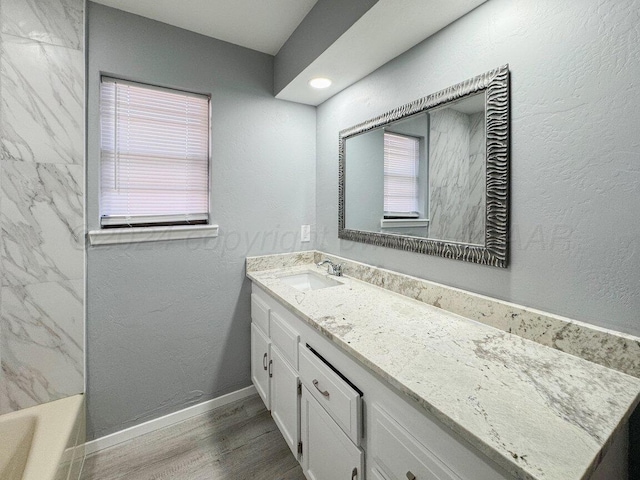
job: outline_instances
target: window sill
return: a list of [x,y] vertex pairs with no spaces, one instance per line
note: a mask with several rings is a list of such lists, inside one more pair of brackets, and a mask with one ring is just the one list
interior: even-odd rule
[[194,225],[192,226],[173,226],[151,227],[125,228],[117,228],[94,230],[88,232],[89,241],[91,246],[161,241],[205,238],[218,237],[218,225]]
[[415,219],[381,219],[380,224],[381,228],[415,228],[428,227],[429,223],[429,219],[423,219],[417,218]]

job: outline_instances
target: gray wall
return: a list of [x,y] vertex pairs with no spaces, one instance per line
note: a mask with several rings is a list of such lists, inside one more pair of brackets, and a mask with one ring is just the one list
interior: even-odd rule
[[376,232],[380,230],[380,222],[384,215],[384,129],[377,129],[356,136],[346,140],[345,152],[349,160],[346,165],[345,172],[346,185],[345,192],[345,226],[350,229]]
[[[317,225],[322,234],[318,248],[358,260],[637,335],[640,335],[640,270],[639,266],[640,226],[640,140],[637,133],[640,122],[640,50],[639,10],[632,0],[592,0],[564,2],[553,0],[492,0],[318,107],[317,126],[317,205]],[[439,90],[508,62],[512,73],[511,249],[510,268],[500,269],[338,240],[337,235],[337,140],[339,131],[430,93]]]
[[98,437],[250,385],[250,285],[244,276],[245,255],[311,249],[314,243],[299,243],[300,224],[314,224],[315,206],[315,108],[273,99],[273,57],[92,3],[89,4],[87,220],[89,230],[98,227],[99,134],[98,93],[100,71],[133,79],[212,94],[212,218],[220,227],[220,237],[212,239],[96,247],[88,249],[88,438]]
[[0,0],[1,51],[0,132],[0,299],[0,414],[47,402],[82,392],[84,387],[84,294],[83,189],[84,55],[83,22],[85,0]]

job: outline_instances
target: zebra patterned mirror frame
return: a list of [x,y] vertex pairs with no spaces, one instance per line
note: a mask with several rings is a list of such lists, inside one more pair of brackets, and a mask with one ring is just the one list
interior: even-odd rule
[[[435,93],[421,98],[354,126],[341,131],[339,135],[339,214],[338,237],[342,239],[402,250],[505,268],[508,264],[510,127],[510,93],[508,65],[504,65]],[[345,220],[346,175],[347,169],[346,142],[351,138],[376,129],[381,129],[394,122],[438,109],[480,93],[485,93],[485,153],[484,244],[473,244],[392,233],[386,233],[347,228]]]

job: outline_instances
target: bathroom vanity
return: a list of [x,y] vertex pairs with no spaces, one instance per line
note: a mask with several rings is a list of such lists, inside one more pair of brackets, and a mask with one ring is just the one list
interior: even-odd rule
[[[625,478],[628,418],[639,401],[640,379],[531,341],[349,276],[349,265],[343,277],[330,276],[314,263],[324,255],[311,253],[248,258],[246,275],[253,281],[251,298],[252,380],[308,479],[404,480],[409,479],[470,480],[509,479],[604,479]],[[377,269],[359,264],[358,273],[362,278],[366,269],[372,279]]]

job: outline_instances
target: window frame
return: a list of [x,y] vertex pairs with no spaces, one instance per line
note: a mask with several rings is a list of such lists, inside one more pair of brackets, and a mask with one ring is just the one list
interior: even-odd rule
[[[127,243],[131,241],[147,241],[180,238],[186,238],[186,232],[203,231],[200,233],[192,234],[187,238],[196,238],[212,236],[218,236],[218,226],[212,223],[212,107],[212,93],[206,93],[136,80],[117,75],[101,72],[99,76],[98,97],[98,142],[99,146],[98,179],[99,200],[98,205],[98,223],[100,230],[89,232],[90,239],[95,237],[97,244],[108,243]],[[132,221],[136,216],[115,215],[109,216],[103,215],[102,170],[103,161],[102,138],[102,88],[105,80],[112,83],[121,84],[188,96],[206,99],[207,103],[207,138],[206,173],[207,197],[206,202],[207,210],[206,214],[193,214],[195,218],[191,220],[187,217],[191,214],[184,214],[185,220],[176,220],[171,218],[179,215],[156,215],[138,216],[138,220]],[[112,240],[129,231],[127,236],[131,240]],[[97,235],[100,231],[106,235]]]
[[[413,177],[416,185],[414,202],[417,209],[413,211],[401,212],[386,210],[383,198],[383,225],[385,220],[406,220],[421,219],[421,213],[419,209],[420,203],[420,171],[422,138],[417,136],[400,133],[385,129],[383,136],[390,135],[410,139],[416,143],[417,147],[417,151],[416,166],[415,171],[418,173]],[[387,177],[386,170],[383,166],[383,176],[385,183],[385,191],[386,189],[386,181]],[[386,155],[384,155],[383,165],[386,164]],[[388,224],[392,224],[394,222],[387,222]]]

